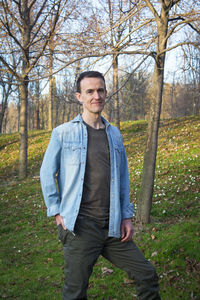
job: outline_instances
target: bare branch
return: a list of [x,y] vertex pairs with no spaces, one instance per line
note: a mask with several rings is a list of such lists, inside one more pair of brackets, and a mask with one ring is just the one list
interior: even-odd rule
[[[139,55],[144,55],[149,57],[150,56],[154,58],[155,58],[155,52],[135,50],[131,51],[131,50],[129,51],[110,51],[102,53],[98,52],[93,52],[92,54],[88,53],[88,54],[81,55],[69,61],[64,63],[64,65],[52,73],[52,76],[58,73],[65,68],[70,65],[73,64],[78,61],[86,58],[99,57],[103,58],[104,57],[112,55],[118,55],[123,54],[134,55],[132,54]],[[45,75],[45,76],[40,77],[40,79],[44,79],[49,77],[49,75]],[[29,82],[37,80],[35,79],[29,79]]]
[[153,14],[157,21],[161,19],[160,18],[155,8],[149,0],[145,0],[146,3],[149,8]]
[[199,50],[200,50],[200,46],[199,43],[195,42],[197,43],[193,42],[179,42],[181,43],[177,43],[177,44],[167,48],[167,49],[164,50],[159,53],[159,55],[161,55],[172,50],[177,48],[181,46],[188,45],[192,45]]
[[13,74],[11,75],[15,76],[19,81],[20,77],[17,73],[17,72],[14,71],[4,59],[4,58],[0,56],[0,61],[5,65],[7,69],[1,68],[0,69],[1,72]]
[[[188,25],[195,31],[199,34],[200,34],[200,30],[199,29],[194,27],[190,22],[196,20],[198,20],[198,18],[196,19],[191,20],[193,19],[189,20],[188,20],[180,16],[177,17],[168,19],[170,20],[168,21],[174,21],[181,20]],[[181,24],[180,22],[177,26],[180,24]]]
[[[17,26],[20,31],[21,29],[21,25],[18,21],[18,20],[11,11],[8,6],[7,1],[3,0],[2,3],[3,8],[5,13],[6,23],[2,21],[2,22],[7,29],[8,29],[8,24],[9,24],[8,20],[7,15],[11,15],[10,16]],[[21,12],[20,7],[20,3],[18,2],[15,3],[18,5],[19,12]]]
[[[47,0],[44,0],[42,5],[35,18],[35,19],[30,27],[30,31],[31,31],[33,27],[34,27],[38,20],[42,12],[43,11],[46,4]],[[30,5],[30,7],[29,10],[31,7]]]
[[32,1],[29,6],[29,12],[31,10],[33,6],[36,2],[38,0],[32,0]]
[[133,74],[144,62],[150,55],[150,54],[145,57],[144,58],[137,66],[138,67],[135,67],[129,75],[127,79],[125,81],[118,89],[118,90],[111,94],[106,100],[106,102],[110,101],[112,97],[116,94],[126,85],[130,78]]
[[186,24],[184,25],[188,25],[189,22],[195,21],[199,18],[194,17],[196,18],[190,18],[189,20],[185,19],[180,22],[176,23],[168,32],[168,33],[165,38],[164,42],[166,42],[173,33],[178,26]]

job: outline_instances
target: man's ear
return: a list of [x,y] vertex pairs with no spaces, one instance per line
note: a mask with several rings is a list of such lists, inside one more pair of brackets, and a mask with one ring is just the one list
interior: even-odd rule
[[81,94],[78,92],[76,92],[75,95],[77,99],[80,103],[82,103],[81,98]]

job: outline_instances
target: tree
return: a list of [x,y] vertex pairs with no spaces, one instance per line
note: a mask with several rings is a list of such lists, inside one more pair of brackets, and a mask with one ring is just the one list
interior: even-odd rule
[[[182,47],[182,49],[184,56],[184,61],[185,63],[183,68],[185,85],[187,84],[188,87],[190,87],[191,96],[193,109],[193,114],[197,114],[199,113],[200,105],[200,52],[198,48],[195,48],[188,44],[186,48]],[[200,35],[196,34],[193,39],[198,42],[199,46],[200,44]]]
[[[28,145],[27,138],[27,119],[28,97],[28,92],[29,76],[34,68],[39,62],[47,47],[49,40],[53,34],[62,11],[67,1],[61,0],[54,2],[49,0],[45,0],[39,3],[38,1],[34,0],[31,1],[27,0],[2,0],[0,8],[1,12],[0,22],[1,24],[1,31],[2,37],[9,38],[13,46],[10,52],[7,52],[6,44],[1,52],[0,60],[4,66],[0,71],[13,75],[18,82],[20,94],[20,126],[19,133],[20,137],[19,156],[19,177],[22,178],[26,176],[27,172],[27,149]],[[17,68],[13,65],[10,56],[14,54],[17,56],[18,60],[17,64]],[[50,17],[52,20],[52,26],[48,29],[47,24]]]
[[[129,73],[124,76],[120,76],[119,81],[119,86],[122,87],[119,92],[120,106],[121,110],[120,113],[121,119],[122,121],[129,120],[145,119],[145,117],[148,111],[149,104],[149,100],[147,96],[147,93],[149,84],[148,80],[149,74],[144,72],[140,71],[136,73],[135,72],[130,74]],[[124,81],[126,82],[125,86],[122,85],[124,85]]]
[[[93,13],[90,17],[89,27],[85,36],[81,38],[81,42],[86,46],[86,51],[88,51],[88,57],[93,56],[104,58],[110,56],[110,60],[105,72],[107,74],[111,68],[112,70],[112,98],[109,96],[110,117],[114,114],[114,121],[117,127],[120,128],[120,109],[119,92],[120,58],[121,54],[136,53],[136,51],[125,51],[136,44],[132,40],[132,35],[135,30],[132,30],[133,25],[131,22],[138,12],[137,5],[133,4],[131,0],[120,0],[116,1],[110,0],[105,1],[99,1],[97,7],[94,7]],[[145,55],[145,50],[141,52]]]
[[[150,0],[145,0],[144,2],[152,14],[156,25],[154,28],[156,44],[156,48],[154,54],[155,63],[152,84],[152,95],[149,116],[146,145],[145,149],[143,166],[142,181],[139,198],[137,217],[137,222],[142,223],[150,223],[150,215],[152,203],[153,190],[155,171],[158,140],[158,133],[162,100],[164,78],[165,56],[166,52],[179,46],[190,43],[189,41],[185,41],[177,43],[168,47],[167,43],[169,39],[178,28],[187,25],[189,25],[194,31],[199,32],[196,21],[199,21],[199,15],[194,11],[195,3],[193,2],[194,6],[188,7],[187,6],[185,1],[177,0],[163,0],[158,3]],[[186,11],[181,11],[182,7],[178,7],[179,3],[186,6]],[[171,9],[175,6],[175,10]]]
[[2,77],[2,72],[0,72],[0,79],[1,95],[2,99],[1,103],[0,118],[0,135],[2,132],[2,127],[5,114],[6,110],[8,106],[8,100],[10,95],[13,91],[13,84],[12,86],[13,80],[13,75],[11,74],[7,74],[3,76]]

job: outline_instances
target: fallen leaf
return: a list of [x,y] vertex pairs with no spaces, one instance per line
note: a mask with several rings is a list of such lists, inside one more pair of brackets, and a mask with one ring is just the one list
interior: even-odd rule
[[48,258],[48,261],[53,261],[53,258]]
[[102,275],[106,275],[111,274],[113,273],[113,269],[109,269],[109,268],[104,267],[100,270],[102,270]]
[[133,284],[135,282],[133,281],[135,280],[131,279],[124,278],[124,283],[127,284]]

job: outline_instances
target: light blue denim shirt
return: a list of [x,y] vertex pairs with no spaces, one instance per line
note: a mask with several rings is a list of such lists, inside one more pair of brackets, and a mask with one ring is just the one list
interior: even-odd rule
[[[64,223],[67,229],[73,232],[75,224],[79,211],[82,195],[87,153],[87,129],[82,120],[81,114],[73,120],[63,124],[53,129],[50,141],[44,157],[40,172],[41,184],[44,198],[47,208],[47,216],[54,216],[59,213],[64,219]],[[129,197],[129,178],[127,160],[121,134],[117,128],[111,125],[103,118],[102,118],[106,128],[110,151],[110,170],[111,168],[110,196],[109,237],[120,237],[120,228],[122,219],[133,217],[133,204],[130,204]]]

